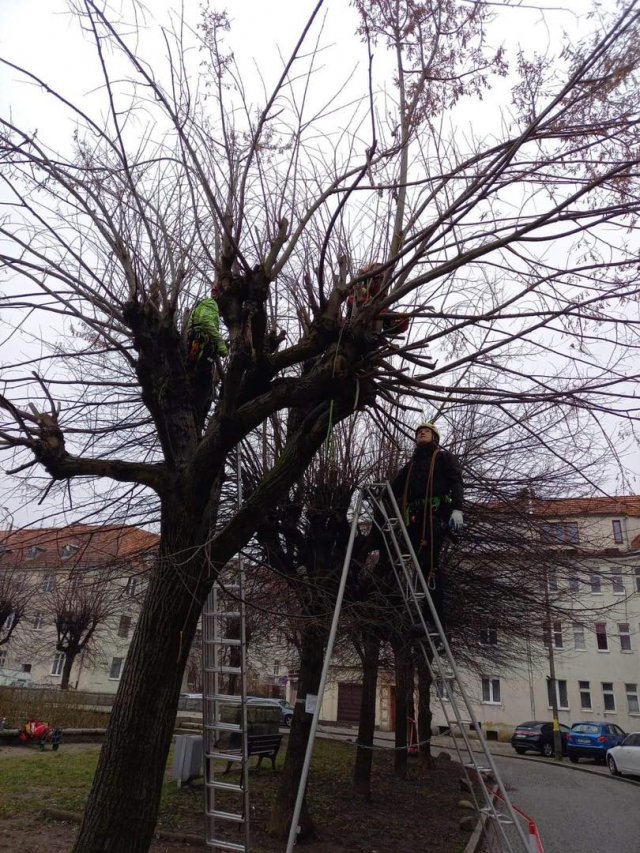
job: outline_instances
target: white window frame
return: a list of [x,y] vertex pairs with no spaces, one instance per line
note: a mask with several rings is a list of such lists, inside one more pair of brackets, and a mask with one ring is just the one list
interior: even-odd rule
[[589,572],[590,593],[594,595],[602,595],[602,576],[600,572],[594,571]]
[[618,636],[620,644],[620,649],[622,653],[628,653],[633,651],[631,640],[630,623],[617,623],[618,631]]
[[[555,689],[555,697],[558,710],[569,710],[567,681],[563,679],[555,679],[554,683]],[[550,678],[547,680],[548,708],[552,708],[551,699],[551,685],[552,683]]]
[[[126,614],[121,614],[118,626],[117,633],[118,638],[128,638],[131,631],[132,621],[131,617]],[[126,632],[124,629],[126,625]]]
[[617,595],[625,595],[625,588],[622,567],[613,566],[610,571],[612,588],[612,592]]
[[52,660],[51,670],[50,675],[57,677],[61,676],[63,671],[65,660],[65,654],[62,652],[56,652]]
[[612,528],[614,543],[619,544],[624,544],[624,536],[622,528],[622,521],[619,519],[613,519],[612,522]]
[[14,626],[16,616],[15,612],[11,612],[6,618],[2,626],[3,630],[8,631]]
[[568,591],[572,593],[578,593],[580,590],[580,579],[578,573],[574,571],[572,571],[569,576],[568,581]]
[[499,678],[491,677],[483,677],[481,680],[482,704],[502,705],[501,694],[501,686]]
[[127,581],[127,583],[124,592],[125,596],[129,598],[134,598],[139,592],[141,588],[142,584],[142,579],[136,576],[130,576]]
[[45,614],[39,610],[34,613],[33,624],[33,628],[36,630],[42,629],[44,625],[44,621]]
[[573,635],[574,649],[577,651],[586,651],[586,642],[585,629],[584,625],[580,624],[573,624]]
[[[615,713],[616,709],[615,694],[613,686],[613,682],[602,682],[601,684],[603,699],[603,707],[605,713]],[[608,698],[610,698],[612,706],[610,709],[606,707]]]
[[625,683],[625,693],[627,702],[628,712],[630,714],[640,714],[640,700],[638,692],[638,683]]
[[[596,636],[596,647],[598,652],[604,653],[609,651],[609,644],[607,632],[606,627],[606,623],[596,623],[594,631]],[[598,637],[603,636],[605,645],[601,648],[598,642]],[[601,626],[605,629],[602,631],[598,631],[598,626]]]
[[49,574],[43,576],[42,582],[40,587],[41,591],[46,593],[54,591],[55,582],[53,574]]
[[636,566],[634,570],[635,580],[635,591],[640,594],[640,566]]
[[580,700],[580,709],[583,711],[589,711],[593,710],[592,703],[590,681],[578,681],[579,694]]
[[[111,661],[109,672],[109,680],[119,681],[121,677],[124,664],[124,657],[114,656]],[[117,675],[111,674],[115,672],[116,661],[119,661],[119,665],[117,671]]]
[[0,649],[0,668],[4,668],[6,665],[8,654],[6,649]]
[[480,630],[480,642],[482,645],[493,646],[498,646],[498,632],[497,625],[492,624]]
[[555,649],[564,649],[563,641],[562,624],[560,621],[554,621],[552,624],[552,632],[553,644]]

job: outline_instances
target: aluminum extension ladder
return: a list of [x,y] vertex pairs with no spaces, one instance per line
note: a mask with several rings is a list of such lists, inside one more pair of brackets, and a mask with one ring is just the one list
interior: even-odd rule
[[[405,527],[401,512],[389,483],[368,485],[363,488],[364,505],[369,509],[371,522],[376,525],[382,535],[389,560],[402,595],[405,607],[413,623],[421,622],[425,639],[416,641],[427,663],[460,762],[464,769],[469,791],[479,815],[492,822],[492,835],[497,838],[502,850],[511,853],[522,851],[531,852],[530,841],[508,796],[493,757],[488,747],[463,684],[429,592],[428,586]],[[478,763],[469,735],[469,729],[474,730],[483,761]],[[485,775],[490,773],[495,778],[499,796],[489,789]],[[428,632],[422,605],[426,602],[433,624]],[[476,791],[468,772],[474,771],[481,790]],[[458,701],[459,694],[466,716],[461,712]],[[455,727],[460,731],[462,744],[455,735]],[[354,517],[352,524],[357,525],[359,519]]]
[[[239,851],[246,853],[250,850],[248,737],[246,694],[246,631],[244,585],[244,571],[242,558],[227,565],[212,588],[202,613],[204,774],[205,796],[205,838],[207,846],[224,851]],[[240,771],[240,780],[232,782],[222,779],[223,769],[220,762],[233,762]],[[220,837],[220,826],[235,826],[237,834],[236,840]]]

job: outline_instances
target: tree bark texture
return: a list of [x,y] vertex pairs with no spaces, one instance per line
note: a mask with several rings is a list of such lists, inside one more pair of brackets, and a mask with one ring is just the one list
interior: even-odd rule
[[410,649],[403,641],[397,641],[392,643],[394,653],[396,681],[396,718],[394,772],[400,778],[406,777],[408,763],[407,746],[407,736],[409,712],[413,691],[413,668]]
[[161,551],[159,568],[151,576],[146,598],[125,664],[120,685],[112,710],[106,737],[85,811],[84,819],[74,847],[74,853],[147,853],[155,827],[167,757],[174,728],[183,672],[202,606],[210,585],[203,576],[205,568],[200,549],[193,549],[186,530],[182,549],[178,548],[181,537],[165,533],[164,543],[171,542],[171,554],[196,554],[192,559],[181,562]]
[[70,650],[65,653],[65,657],[61,677],[60,690],[68,690],[69,686],[71,671],[76,657],[79,653],[79,650],[74,651]]
[[429,668],[422,652],[418,651],[416,655],[416,666],[418,678],[418,734],[420,743],[419,750],[421,760],[428,762],[431,757],[431,734],[432,716],[430,701],[432,680]]
[[354,796],[362,798],[366,801],[371,801],[371,775],[373,759],[373,743],[375,728],[375,715],[379,660],[380,640],[375,633],[370,632],[365,636],[364,645],[362,694],[356,755],[353,774],[353,790]]
[[[268,834],[283,841],[287,839],[300,782],[305,753],[309,737],[312,717],[304,709],[306,695],[317,695],[321,676],[328,631],[327,626],[311,623],[303,631],[296,705],[291,727],[282,776],[268,824]],[[313,821],[309,812],[305,796],[299,822],[300,827],[299,840],[307,840],[313,837],[314,833]]]

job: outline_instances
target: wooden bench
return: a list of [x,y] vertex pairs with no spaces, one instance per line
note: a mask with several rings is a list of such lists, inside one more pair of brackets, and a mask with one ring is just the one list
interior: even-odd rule
[[[283,734],[248,734],[248,758],[254,755],[258,755],[258,761],[256,767],[259,768],[264,757],[268,757],[272,763],[272,767],[275,771],[275,762],[281,743]],[[228,773],[234,761],[228,761],[223,775]]]

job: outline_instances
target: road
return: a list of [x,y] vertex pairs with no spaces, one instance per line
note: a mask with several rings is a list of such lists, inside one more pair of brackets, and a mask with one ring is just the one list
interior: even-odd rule
[[[640,853],[640,787],[609,776],[585,772],[545,762],[517,760],[494,756],[498,768],[513,803],[522,809],[536,821],[543,844],[545,853]],[[519,845],[513,848],[520,851]]]

